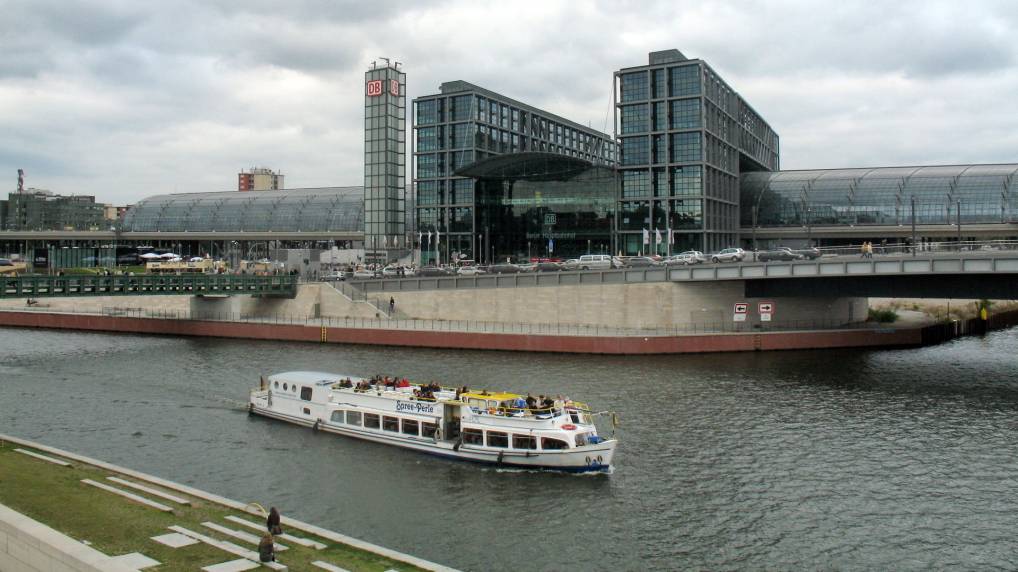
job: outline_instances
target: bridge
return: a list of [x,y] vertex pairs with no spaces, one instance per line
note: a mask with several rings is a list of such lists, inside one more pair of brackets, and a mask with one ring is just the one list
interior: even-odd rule
[[746,296],[752,298],[807,297],[883,297],[1018,299],[1018,250],[943,253],[887,254],[861,260],[858,255],[826,256],[813,260],[709,264],[690,266],[636,268],[599,271],[573,271],[470,276],[392,278],[356,281],[352,284],[366,294],[434,290],[543,287],[569,285],[627,284],[652,282],[699,283],[743,281]]
[[197,296],[232,296],[245,295],[292,298],[296,296],[298,277],[289,275],[267,276],[221,274],[193,274],[171,275],[140,274],[134,275],[32,275],[13,277],[0,277],[0,298],[28,298],[94,296],[178,295]]

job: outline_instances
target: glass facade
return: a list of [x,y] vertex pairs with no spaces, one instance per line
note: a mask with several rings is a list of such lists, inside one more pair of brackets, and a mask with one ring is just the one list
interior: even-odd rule
[[[778,168],[778,136],[704,61],[688,59],[676,50],[650,53],[649,65],[616,71],[616,128],[620,152],[620,188],[617,232],[619,249],[626,254],[673,251],[677,248],[692,248],[709,252],[736,245],[739,238],[739,175],[745,171],[770,171]],[[644,230],[656,238],[657,232],[672,233],[671,241],[663,237],[664,247],[653,238],[650,245],[643,242]]]
[[613,220],[616,203],[616,179],[613,169],[598,166],[563,175],[556,180],[535,180],[504,178],[482,178],[477,181],[479,240],[485,251],[479,257],[489,261],[504,261],[507,257],[519,260],[533,257],[574,258],[587,253],[611,253]]
[[[419,193],[417,217],[423,264],[449,260],[455,253],[474,259],[487,251],[480,246],[478,235],[478,208],[473,179],[455,175],[457,171],[489,157],[506,154],[527,153],[550,153],[578,159],[597,165],[613,165],[615,161],[615,142],[607,135],[466,82],[457,81],[442,83],[439,94],[414,99],[414,164],[413,179]],[[635,110],[648,122],[649,110]],[[437,253],[434,242],[435,232],[440,234]]]
[[757,209],[757,227],[848,225],[911,225],[913,197],[915,204],[915,220],[917,224],[956,224],[960,207],[962,224],[1011,223],[1018,221],[1018,164],[1000,165],[971,165],[794,171],[744,174],[741,181],[742,206],[741,223],[744,228],[753,227],[753,206]]
[[365,84],[364,213],[365,258],[367,262],[387,262],[401,250],[409,248],[405,226],[405,164],[406,74],[391,66],[367,70]]

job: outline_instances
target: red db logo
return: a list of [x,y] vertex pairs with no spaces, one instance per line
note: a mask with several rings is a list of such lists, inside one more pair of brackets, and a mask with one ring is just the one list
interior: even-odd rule
[[383,87],[383,80],[371,80],[367,82],[367,96],[378,96],[382,95]]
[[389,80],[389,93],[394,96],[399,96],[400,89],[399,80]]

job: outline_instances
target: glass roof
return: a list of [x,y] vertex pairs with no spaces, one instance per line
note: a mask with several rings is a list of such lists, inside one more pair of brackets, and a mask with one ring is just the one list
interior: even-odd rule
[[852,224],[900,224],[911,215],[911,203],[915,201],[917,221],[924,223],[946,223],[957,218],[959,208],[963,219],[969,222],[999,222],[1014,217],[1013,208],[1018,191],[1018,164],[920,166],[743,173],[741,178],[742,224],[751,224],[753,207],[757,207],[758,225]]
[[325,187],[317,188],[266,191],[189,193],[158,195],[144,199],[129,209],[125,215],[123,227],[125,231],[146,232],[218,231],[281,232],[291,231],[310,232],[363,232],[363,187]]

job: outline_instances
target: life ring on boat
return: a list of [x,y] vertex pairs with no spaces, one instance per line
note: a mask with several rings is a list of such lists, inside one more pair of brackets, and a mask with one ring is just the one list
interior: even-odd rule
[[569,423],[570,424],[565,424],[561,426],[562,429],[567,430],[574,430],[578,427],[576,425]]

